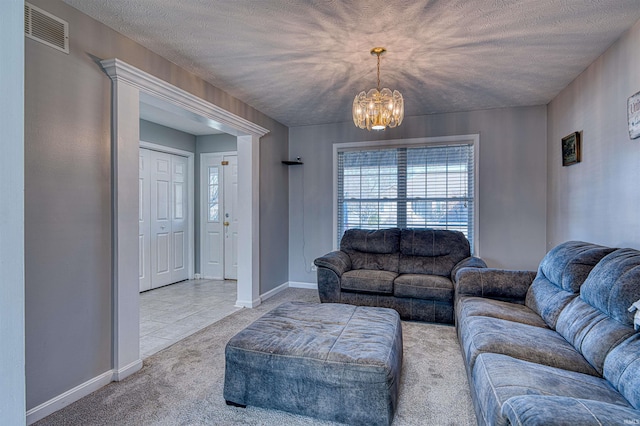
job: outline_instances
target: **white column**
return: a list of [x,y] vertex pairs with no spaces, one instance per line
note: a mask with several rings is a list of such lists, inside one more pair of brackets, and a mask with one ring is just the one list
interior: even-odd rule
[[0,64],[0,127],[2,131],[2,154],[0,158],[0,228],[0,335],[2,339],[0,346],[0,416],[2,424],[13,425],[25,424],[26,419],[25,374],[25,318],[24,265],[24,51],[24,0],[8,0],[0,4],[0,37],[4,42]]
[[239,136],[237,140],[238,162],[238,218],[240,226],[238,230],[238,277],[236,306],[248,307],[252,308],[260,304],[260,273],[259,252],[260,248],[259,233],[259,136]]
[[114,380],[118,381],[139,370],[142,366],[139,350],[139,277],[138,226],[139,188],[137,184],[139,177],[139,89],[116,78],[114,78],[112,86],[112,160],[114,181],[112,190],[113,228],[113,324],[114,331],[113,352],[113,362]]

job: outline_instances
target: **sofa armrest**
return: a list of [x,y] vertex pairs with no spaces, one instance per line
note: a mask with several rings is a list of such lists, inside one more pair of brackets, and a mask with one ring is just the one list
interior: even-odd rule
[[512,302],[517,303],[524,303],[527,292],[536,275],[536,271],[526,271],[508,270],[488,268],[463,268],[458,271],[456,276],[455,293],[456,302],[460,297],[469,296],[483,297]]
[[327,254],[314,260],[314,264],[318,267],[324,268],[328,268],[334,272],[340,277],[345,271],[351,270],[352,266],[351,259],[345,252],[339,251],[334,251]]
[[451,274],[451,278],[452,282],[456,283],[456,275],[459,270],[466,267],[473,268],[487,268],[487,264],[481,258],[477,257],[470,256],[462,260],[456,264],[452,270]]
[[341,277],[344,272],[351,270],[352,266],[350,257],[345,253],[341,251],[334,251],[314,260],[314,264],[318,267],[317,272],[317,281],[319,297],[322,303],[339,303],[341,300]]
[[594,400],[578,399],[570,397],[534,395],[523,395],[510,398],[502,405],[501,414],[513,425],[595,425],[613,425],[640,424],[640,411],[629,407]]

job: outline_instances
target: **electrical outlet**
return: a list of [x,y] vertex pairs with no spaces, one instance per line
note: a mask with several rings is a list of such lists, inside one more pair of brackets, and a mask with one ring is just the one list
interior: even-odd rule
[[311,263],[311,271],[313,272],[317,271],[317,269],[316,265],[312,262]]

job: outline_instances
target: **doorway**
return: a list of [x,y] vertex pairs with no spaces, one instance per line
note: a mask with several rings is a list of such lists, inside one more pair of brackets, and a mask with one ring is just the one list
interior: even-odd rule
[[259,285],[260,270],[259,217],[259,141],[269,130],[126,63],[116,58],[100,61],[105,72],[112,79],[112,162],[113,178],[112,182],[113,236],[113,351],[112,356],[113,380],[119,381],[139,370],[142,366],[139,348],[139,322],[138,209],[138,145],[140,112],[140,102],[159,104],[166,109],[198,121],[207,123],[212,127],[236,137],[238,156],[238,218],[240,225],[238,235],[238,281],[236,306],[254,307],[260,304]]
[[227,153],[215,153],[201,154],[200,165],[201,210],[200,217],[200,246],[201,260],[200,269],[202,277],[206,279],[217,279],[236,280],[238,271],[238,161],[236,151]]

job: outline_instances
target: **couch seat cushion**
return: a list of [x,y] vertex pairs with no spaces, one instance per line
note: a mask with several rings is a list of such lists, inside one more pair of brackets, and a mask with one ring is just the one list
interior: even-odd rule
[[463,318],[459,324],[459,336],[465,359],[469,369],[473,369],[478,356],[483,353],[494,353],[508,355],[515,358],[554,367],[596,376],[600,375],[576,349],[554,330],[518,323],[496,318],[477,316]]
[[640,418],[640,412],[628,407],[592,400],[555,396],[523,395],[510,398],[502,405],[502,416],[506,417],[512,425],[557,425],[561,424],[568,425],[593,426],[633,424]]
[[543,328],[548,328],[543,319],[536,313],[526,306],[508,302],[479,297],[462,297],[458,302],[456,306],[456,314],[458,319],[474,316],[480,316],[496,318]]
[[453,302],[453,284],[449,278],[436,275],[420,274],[401,274],[394,280],[394,296],[399,297],[408,297],[420,299],[424,299],[447,302]]
[[352,270],[343,274],[341,278],[341,286],[342,290],[346,290],[371,293],[392,294],[393,292],[393,283],[398,274],[394,272],[374,270],[359,269],[361,270]]
[[485,353],[478,356],[472,372],[472,377],[479,408],[485,424],[498,425],[505,425],[509,424],[507,419],[501,415],[502,406],[511,397],[523,395],[549,395],[592,400],[614,404],[624,407],[630,407],[629,403],[604,379],[567,370],[542,365],[521,360],[499,354]]

